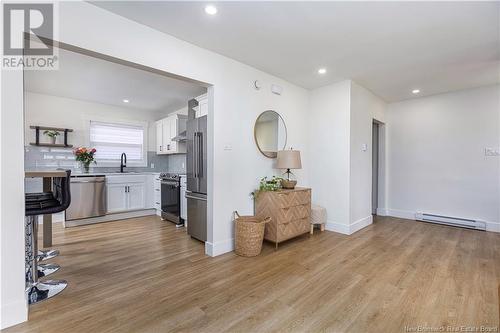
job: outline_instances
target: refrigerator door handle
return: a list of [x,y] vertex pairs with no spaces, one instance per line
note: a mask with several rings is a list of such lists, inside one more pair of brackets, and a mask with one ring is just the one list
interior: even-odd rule
[[193,135],[193,173],[194,178],[198,178],[197,171],[197,132],[194,132]]
[[199,131],[198,136],[198,177],[200,178],[204,177],[203,172],[203,133]]
[[207,201],[207,199],[205,198],[194,196],[193,196],[186,194],[185,197],[187,199],[192,199],[196,200]]

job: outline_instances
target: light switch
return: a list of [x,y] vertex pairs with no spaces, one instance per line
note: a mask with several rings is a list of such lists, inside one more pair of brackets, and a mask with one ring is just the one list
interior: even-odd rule
[[485,148],[485,156],[500,156],[500,148],[494,148],[489,147]]
[[362,151],[366,152],[368,147],[367,144],[362,144],[362,148],[361,146]]
[[224,150],[227,151],[231,151],[233,149],[232,146],[233,145],[227,144],[225,145],[224,146]]

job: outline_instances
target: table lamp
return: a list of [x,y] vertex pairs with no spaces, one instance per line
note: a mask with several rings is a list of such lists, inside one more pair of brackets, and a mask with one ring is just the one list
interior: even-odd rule
[[281,182],[282,188],[287,189],[294,189],[297,182],[293,174],[289,169],[301,169],[301,164],[300,151],[291,149],[287,150],[278,151],[277,156],[277,162],[275,168],[280,169],[286,169],[286,178]]

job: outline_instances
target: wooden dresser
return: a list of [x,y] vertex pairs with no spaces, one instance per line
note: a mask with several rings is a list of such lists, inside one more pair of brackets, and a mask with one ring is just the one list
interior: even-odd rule
[[256,216],[261,217],[271,217],[272,221],[266,225],[264,238],[275,243],[277,249],[278,243],[309,232],[310,228],[311,202],[311,189],[297,187],[292,190],[268,191],[263,191],[259,193],[256,199]]

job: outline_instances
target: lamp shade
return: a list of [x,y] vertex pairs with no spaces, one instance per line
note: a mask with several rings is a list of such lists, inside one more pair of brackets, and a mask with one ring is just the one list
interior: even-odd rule
[[279,169],[301,169],[301,164],[300,151],[294,150],[281,150],[283,151],[278,151],[277,155],[277,159],[276,168]]

